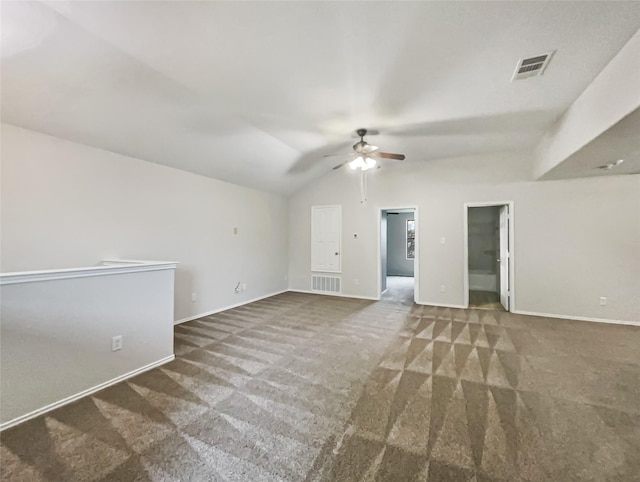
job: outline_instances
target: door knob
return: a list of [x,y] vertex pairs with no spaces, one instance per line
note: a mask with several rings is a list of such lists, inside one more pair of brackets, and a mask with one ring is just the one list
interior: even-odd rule
[[335,252],[335,255],[337,256],[340,254],[337,252]]

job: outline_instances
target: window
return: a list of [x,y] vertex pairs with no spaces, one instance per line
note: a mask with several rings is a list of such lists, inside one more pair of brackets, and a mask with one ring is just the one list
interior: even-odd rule
[[406,221],[406,259],[415,259],[415,220],[411,219]]

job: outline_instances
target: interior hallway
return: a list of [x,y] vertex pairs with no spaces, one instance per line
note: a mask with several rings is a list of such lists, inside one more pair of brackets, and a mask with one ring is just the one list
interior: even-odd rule
[[414,277],[400,276],[387,276],[387,288],[381,295],[381,301],[401,304],[405,306],[412,306],[414,302],[414,297],[415,281]]
[[376,302],[308,294],[286,293],[175,327],[177,360],[1,433],[1,480],[45,480],[164,481],[168,480],[273,481],[415,480],[456,481],[638,480],[640,473],[640,385],[640,328],[524,316],[489,310],[465,310],[401,304],[397,300]]

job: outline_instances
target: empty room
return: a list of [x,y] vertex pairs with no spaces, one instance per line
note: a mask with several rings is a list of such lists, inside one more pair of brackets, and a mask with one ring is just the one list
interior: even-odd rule
[[10,481],[529,481],[638,481],[640,472],[640,1],[447,1],[4,1],[0,2],[0,479]]

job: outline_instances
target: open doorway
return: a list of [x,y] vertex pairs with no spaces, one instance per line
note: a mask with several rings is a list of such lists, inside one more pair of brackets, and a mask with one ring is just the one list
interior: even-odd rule
[[400,209],[381,209],[380,228],[380,285],[381,299],[388,301],[411,305],[415,300],[416,285],[417,229],[416,212],[415,208],[404,208]]
[[512,240],[511,203],[500,204],[496,203],[479,205],[469,204],[465,206],[466,238],[465,242],[467,263],[467,269],[465,275],[466,305],[470,308],[510,311],[512,303],[512,268]]

